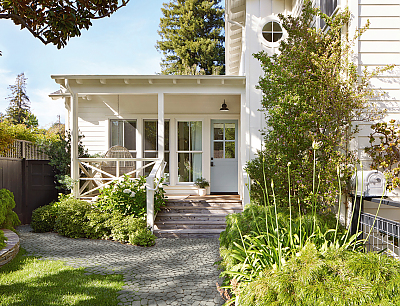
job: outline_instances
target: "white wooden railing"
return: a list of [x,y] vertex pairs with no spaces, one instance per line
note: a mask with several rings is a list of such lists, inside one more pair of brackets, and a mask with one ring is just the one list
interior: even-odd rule
[[23,158],[31,160],[47,160],[48,156],[41,151],[39,147],[35,144],[29,141],[21,140],[14,140],[14,142],[10,145],[5,153],[1,154],[0,153],[0,157],[10,158],[17,159],[23,159]]
[[[114,181],[118,181],[122,179],[125,174],[131,177],[132,181],[138,178],[146,168],[151,168],[150,173],[146,179],[146,196],[147,224],[153,232],[154,224],[154,195],[159,187],[162,177],[163,177],[166,164],[163,159],[149,158],[79,158],[78,163],[82,174],[77,185],[79,189],[78,198],[91,197],[102,188],[103,188],[109,185]],[[144,162],[148,163],[140,167],[127,172],[122,170],[124,165],[120,163],[132,162],[140,165]],[[101,167],[102,162],[116,162],[115,174],[107,171]]]

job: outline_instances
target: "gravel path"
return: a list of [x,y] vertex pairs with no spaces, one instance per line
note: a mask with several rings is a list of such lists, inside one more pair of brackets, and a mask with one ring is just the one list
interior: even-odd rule
[[83,239],[70,239],[54,233],[32,233],[30,226],[20,226],[16,229],[19,233],[21,246],[31,255],[41,256],[45,259],[60,260],[74,267],[85,267],[88,274],[123,274],[125,284],[119,296],[121,305],[222,305],[223,301],[216,289],[216,282],[220,282],[218,269],[213,263],[220,259],[219,256],[218,239],[178,239],[158,238],[154,247],[145,248],[130,245],[126,245],[111,241]]

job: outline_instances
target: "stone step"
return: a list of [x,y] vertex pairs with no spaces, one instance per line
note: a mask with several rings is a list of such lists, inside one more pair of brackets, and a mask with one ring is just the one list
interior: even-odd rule
[[227,214],[243,212],[241,208],[236,208],[214,207],[204,207],[200,206],[196,207],[186,206],[188,207],[174,206],[170,206],[168,207],[163,207],[161,208],[161,212],[166,213],[198,213],[207,214],[205,213],[214,214]]
[[226,225],[225,221],[205,220],[201,221],[197,220],[183,220],[185,221],[179,220],[171,220],[169,221],[156,221],[155,225],[155,229],[225,229]]
[[162,238],[218,238],[223,229],[157,229],[159,230],[154,230],[154,233],[157,237]]
[[159,212],[158,214],[157,212],[156,222],[173,220],[178,221],[190,220],[195,221],[193,220],[202,221],[212,221],[210,220],[219,221],[225,221],[227,214],[221,214],[199,213],[177,213],[163,212]]

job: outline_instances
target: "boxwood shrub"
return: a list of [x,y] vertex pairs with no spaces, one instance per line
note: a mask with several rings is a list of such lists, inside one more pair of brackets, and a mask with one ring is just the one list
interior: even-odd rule
[[41,232],[49,232],[54,230],[55,223],[57,216],[57,208],[54,204],[50,204],[38,208],[33,211],[32,214],[31,220],[31,224],[30,224],[34,232],[40,233]]

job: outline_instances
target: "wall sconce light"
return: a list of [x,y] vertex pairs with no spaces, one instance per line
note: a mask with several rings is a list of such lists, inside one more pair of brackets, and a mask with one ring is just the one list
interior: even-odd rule
[[224,100],[224,104],[223,102],[221,109],[220,107],[220,111],[229,111],[229,110],[226,103],[225,102],[225,98]]

